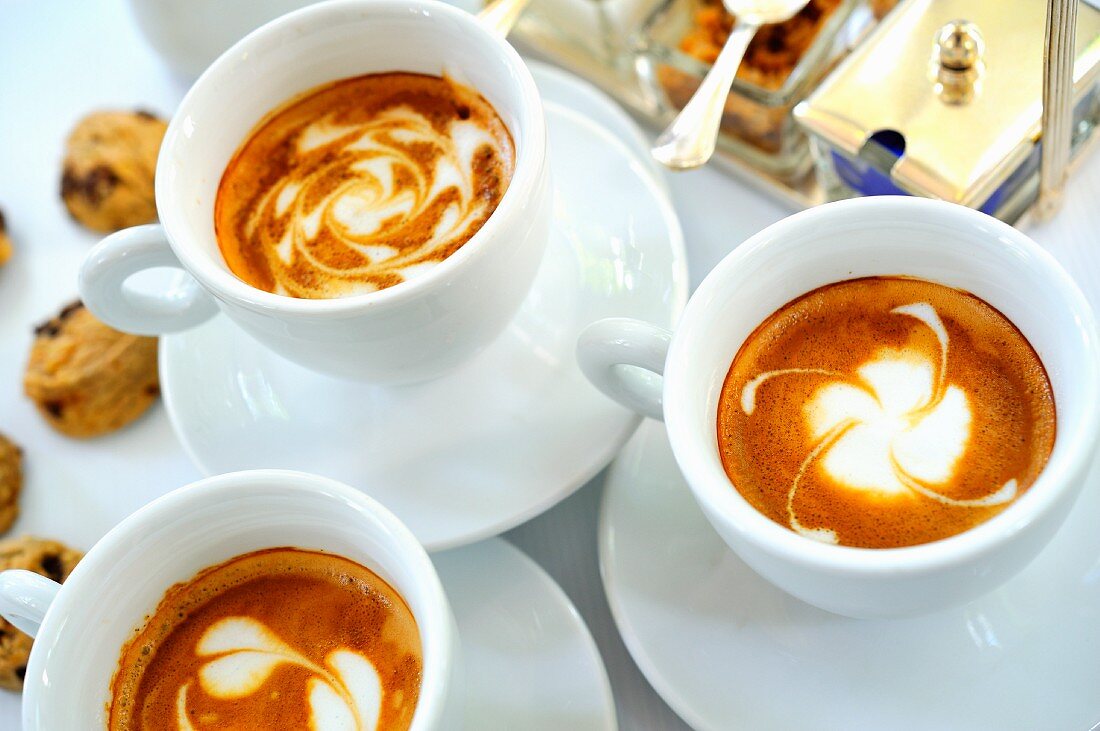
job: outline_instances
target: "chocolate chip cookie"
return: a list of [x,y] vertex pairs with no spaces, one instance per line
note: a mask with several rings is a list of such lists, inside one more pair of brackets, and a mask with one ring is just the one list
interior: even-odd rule
[[159,148],[167,126],[166,122],[147,112],[104,111],[91,114],[80,121],[68,138],[61,182],[61,195],[71,215],[82,224],[96,231],[109,232],[134,225],[153,222],[157,217],[154,194],[154,175]]
[[[65,581],[84,554],[55,541],[26,536],[0,542],[0,570],[15,569],[25,569],[39,574],[59,583]],[[17,691],[22,689],[27,664],[33,639],[0,617],[0,687]]]
[[119,332],[99,321],[81,303],[76,302],[63,309],[59,315],[38,327],[24,378],[24,390],[50,425],[66,435],[83,438],[97,436],[120,428],[140,416],[159,395],[156,339]]
[[22,450],[14,443],[4,435],[0,433],[0,533],[6,532],[14,522],[18,515],[19,509],[19,498],[22,488],[23,477],[22,470]]

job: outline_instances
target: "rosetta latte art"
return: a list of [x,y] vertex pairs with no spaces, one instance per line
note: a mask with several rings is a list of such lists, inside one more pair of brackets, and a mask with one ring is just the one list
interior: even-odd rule
[[786,505],[791,528],[802,535],[825,542],[838,543],[836,532],[828,528],[806,528],[800,523],[794,505],[799,482],[816,461],[836,483],[852,489],[892,495],[907,491],[953,506],[995,506],[1009,502],[1017,496],[1017,479],[1010,479],[993,492],[980,498],[952,499],[935,488],[950,481],[969,440],[972,420],[971,406],[963,389],[945,382],[950,337],[934,308],[926,302],[893,308],[894,314],[915,318],[933,331],[940,346],[939,361],[932,361],[923,353],[887,350],[857,368],[853,379],[850,374],[810,368],[792,368],[764,372],[747,383],[742,390],[741,407],[747,416],[754,412],[756,391],[769,379],[809,373],[827,375],[837,380],[819,387],[804,411],[814,442],[791,484]]
[[219,189],[215,216],[217,239],[230,269],[246,282],[268,291],[300,298],[331,298],[372,292],[416,277],[458,250],[484,225],[501,200],[514,168],[514,147],[508,131],[489,103],[473,90],[445,78],[403,73],[386,73],[353,78],[327,85],[275,113],[254,132],[228,165]]

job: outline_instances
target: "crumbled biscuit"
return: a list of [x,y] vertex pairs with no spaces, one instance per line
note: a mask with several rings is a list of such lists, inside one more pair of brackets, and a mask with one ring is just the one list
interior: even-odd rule
[[[777,89],[782,85],[810,45],[825,21],[839,4],[841,0],[811,0],[803,9],[786,22],[762,25],[748,46],[737,75],[739,79],[766,89]],[[680,49],[705,63],[713,63],[727,40],[736,19],[726,11],[719,0],[705,0],[704,5],[695,12],[693,28],[681,39]]]
[[63,309],[59,315],[38,327],[24,378],[24,390],[50,425],[64,434],[75,437],[94,437],[120,428],[140,416],[159,396],[156,338],[121,333],[99,321],[81,303],[76,302]]
[[[773,91],[782,87],[828,18],[840,4],[841,0],[809,0],[808,5],[786,22],[761,26],[748,47],[737,73],[737,80],[765,90]],[[726,97],[720,127],[723,133],[736,137],[771,155],[779,153],[783,145],[785,126],[789,120],[789,106],[772,105],[735,92]],[[680,40],[680,50],[705,64],[713,63],[725,45],[736,19],[726,11],[720,0],[703,0],[694,12],[692,26]],[[658,82],[667,94],[669,103],[678,109],[686,105],[699,86],[702,74],[688,73],[671,64],[659,64],[657,68]]]
[[166,122],[147,112],[129,112],[109,111],[91,114],[80,121],[68,138],[61,182],[61,195],[71,215],[82,224],[96,231],[109,232],[130,226],[153,222],[157,217],[154,193],[154,174],[161,142],[167,127]]

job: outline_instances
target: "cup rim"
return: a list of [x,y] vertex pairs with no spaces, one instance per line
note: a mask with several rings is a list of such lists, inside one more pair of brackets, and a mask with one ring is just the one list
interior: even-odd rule
[[[424,648],[431,642],[433,663],[431,672],[425,666],[412,726],[413,731],[430,728],[444,713],[449,691],[449,679],[455,660],[453,654],[454,638],[449,604],[440,579],[426,551],[407,527],[383,505],[361,491],[335,480],[310,473],[278,469],[259,469],[227,473],[205,478],[173,490],[143,506],[119,522],[90,549],[61,586],[49,607],[35,639],[26,676],[28,680],[24,692],[24,709],[36,708],[44,685],[29,679],[46,677],[46,666],[58,635],[72,613],[80,611],[78,604],[86,591],[96,588],[99,574],[104,565],[130,550],[130,541],[135,535],[143,534],[151,523],[160,523],[186,513],[194,505],[223,499],[227,492],[248,495],[262,494],[264,490],[289,491],[311,499],[335,500],[361,515],[368,515],[396,540],[413,567],[416,582],[428,598],[422,613],[415,616]],[[140,614],[134,614],[134,622],[140,621]]]
[[[454,277],[454,272],[474,265],[483,256],[488,242],[497,238],[504,219],[515,215],[534,192],[546,163],[547,133],[541,98],[529,69],[512,45],[480,23],[475,16],[439,0],[327,0],[287,13],[257,28],[226,50],[204,71],[187,92],[168,125],[157,162],[155,191],[160,220],[172,249],[184,268],[220,299],[262,312],[276,311],[305,317],[352,313],[400,305],[419,296],[426,289]],[[416,278],[376,291],[336,298],[296,298],[262,290],[244,281],[176,237],[172,231],[181,225],[182,216],[175,212],[173,199],[179,197],[171,170],[170,149],[180,137],[187,137],[190,111],[204,95],[217,87],[218,79],[231,73],[238,58],[250,55],[271,36],[308,23],[311,29],[326,26],[326,19],[357,10],[369,9],[385,16],[418,18],[418,22],[431,23],[440,18],[466,25],[470,34],[496,48],[503,71],[519,85],[516,126],[523,129],[524,145],[517,145],[513,175],[500,201],[485,223],[456,251]],[[271,110],[262,110],[257,121]],[[332,81],[348,77],[336,74]],[[219,182],[225,170],[217,170]]]
[[[1096,320],[1089,303],[1072,278],[1050,253],[1010,225],[969,208],[937,200],[905,196],[881,196],[832,202],[796,213],[760,231],[736,248],[711,271],[690,300],[673,335],[666,367],[664,389],[665,418],[675,457],[697,500],[708,509],[725,517],[740,537],[770,554],[799,565],[832,574],[898,575],[927,573],[964,562],[1000,548],[1049,511],[1075,486],[1072,476],[1086,468],[1100,430],[1100,409],[1082,409],[1079,422],[1059,431],[1058,438],[1066,440],[1061,452],[1053,453],[1036,480],[1023,495],[997,515],[958,534],[924,544],[886,548],[851,547],[817,542],[773,521],[751,505],[732,484],[723,469],[719,481],[708,463],[716,446],[698,436],[684,407],[694,389],[686,377],[693,343],[690,324],[705,311],[707,303],[739,266],[773,239],[790,236],[810,228],[822,228],[841,218],[850,222],[871,214],[877,227],[900,213],[912,218],[914,212],[930,222],[952,217],[987,228],[989,236],[999,239],[1007,255],[1029,259],[1036,274],[1053,283],[1071,305],[1072,326],[1066,329],[1090,357],[1093,375],[1100,360]],[[1091,378],[1080,384],[1079,399],[1086,403],[1100,404],[1100,378]]]

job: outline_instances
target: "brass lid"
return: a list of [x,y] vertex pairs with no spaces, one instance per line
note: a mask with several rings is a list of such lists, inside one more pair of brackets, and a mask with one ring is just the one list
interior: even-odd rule
[[[910,0],[890,13],[877,30],[793,112],[797,121],[809,131],[854,156],[860,152],[874,133],[891,129],[903,135],[906,149],[891,169],[892,180],[906,190],[975,207],[983,203],[1026,158],[1040,134],[1045,5],[1041,0]],[[1100,12],[1083,1],[1079,6],[1074,74],[1075,88],[1079,93],[1095,80],[1100,59]]]

